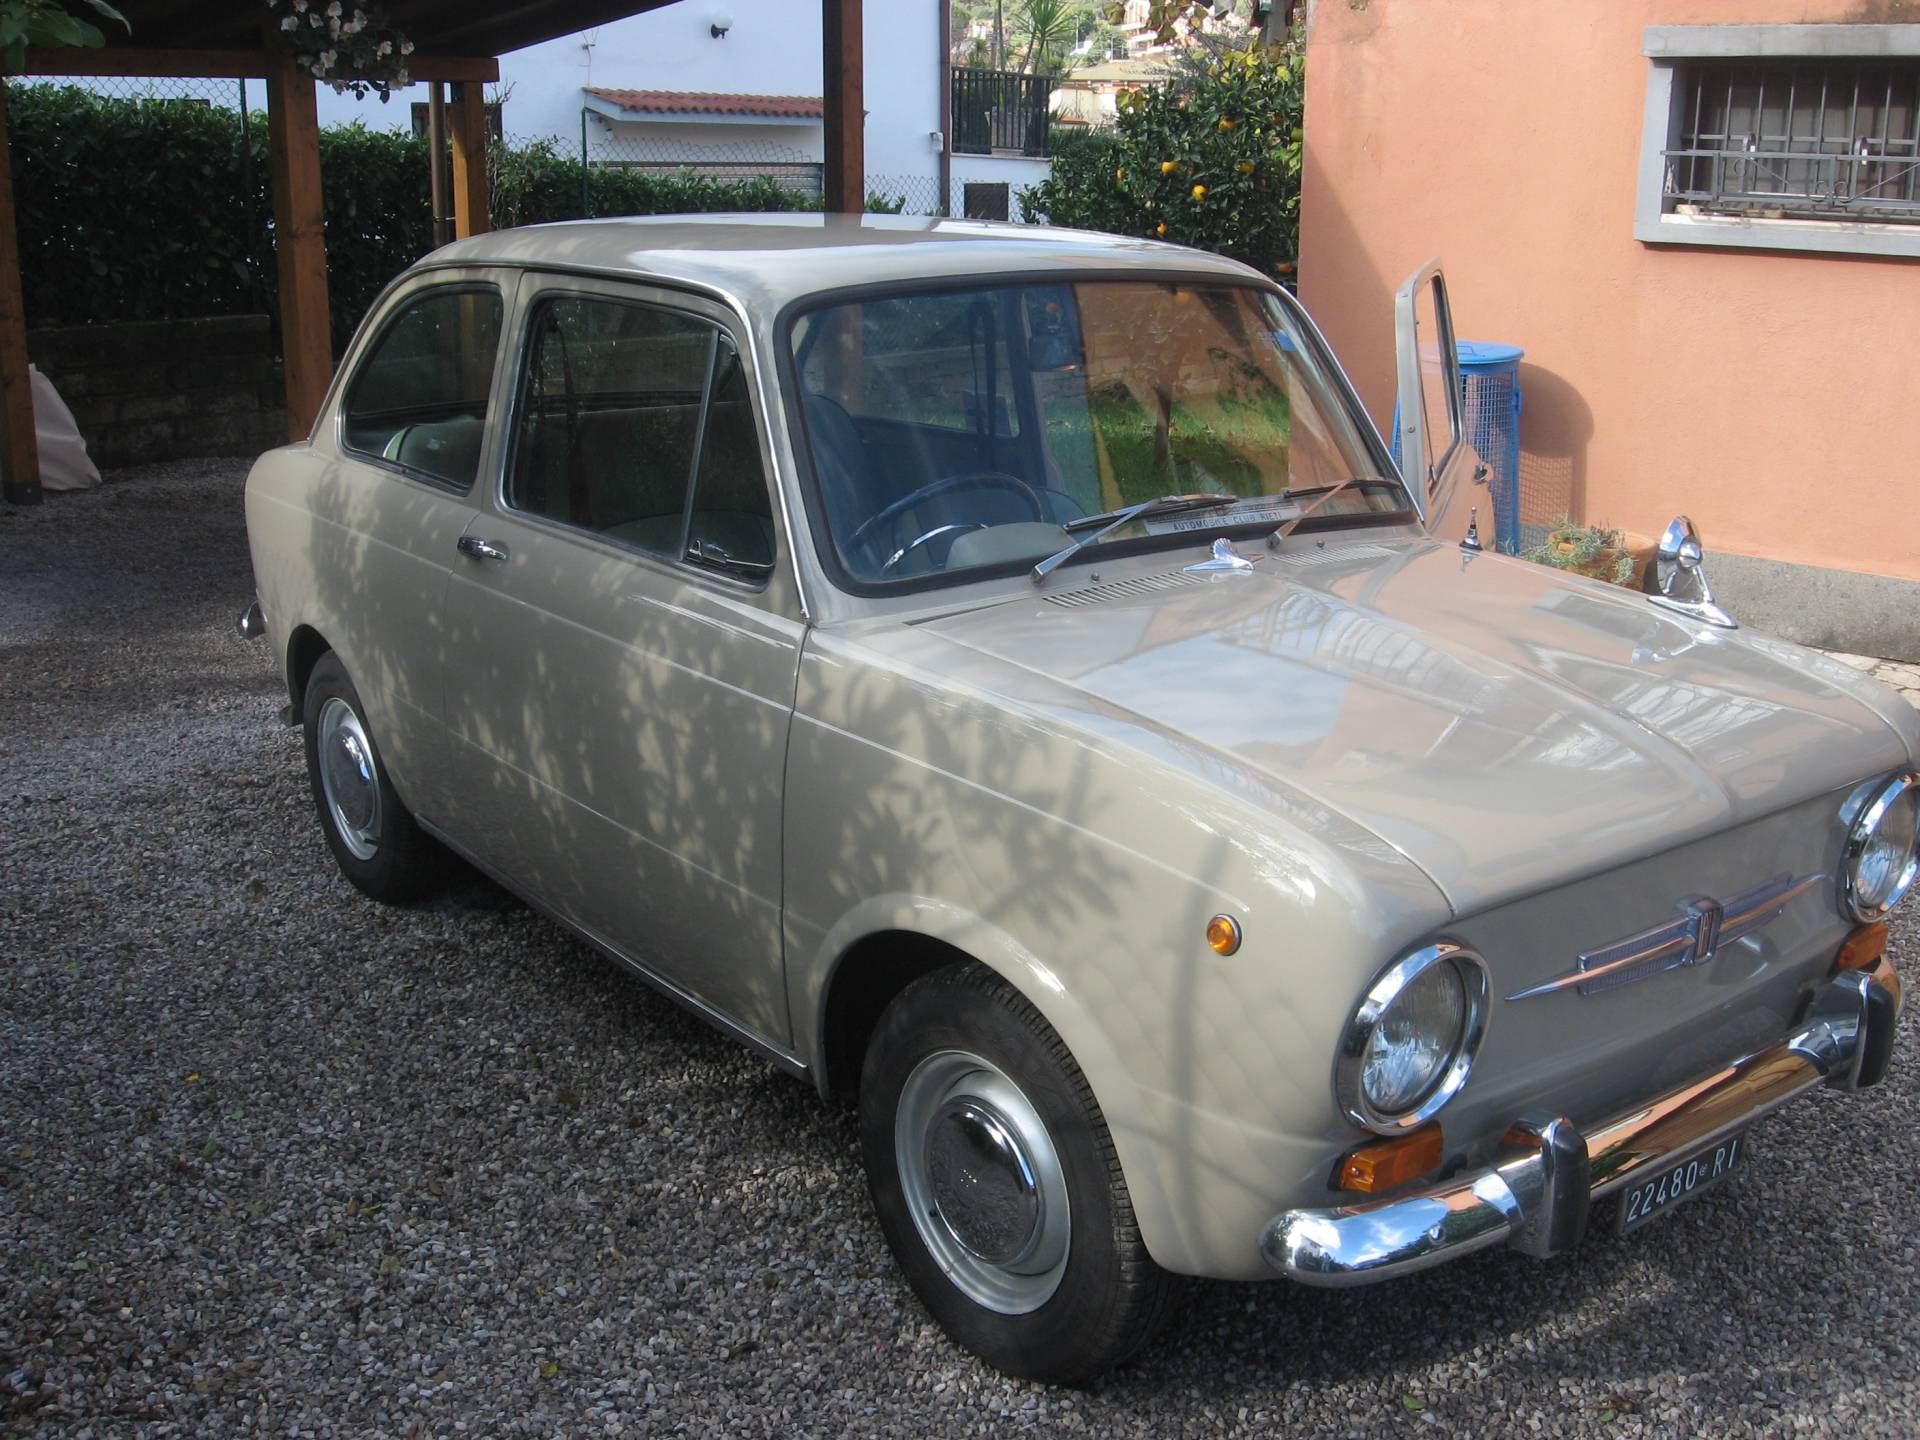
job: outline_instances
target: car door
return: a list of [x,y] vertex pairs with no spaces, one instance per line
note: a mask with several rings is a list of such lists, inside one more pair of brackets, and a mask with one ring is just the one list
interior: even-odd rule
[[530,276],[521,291],[511,423],[488,501],[463,536],[450,590],[445,696],[452,776],[461,794],[460,838],[475,855],[550,909],[751,1033],[784,1046],[789,1038],[780,949],[781,812],[786,744],[804,627],[770,484],[769,452],[754,404],[751,364],[727,311],[701,299],[633,286]]
[[1464,429],[1461,374],[1444,276],[1436,259],[1415,270],[1395,295],[1395,327],[1399,437],[1402,475],[1431,531],[1454,541],[1464,538],[1478,508],[1480,530],[1490,545],[1494,522],[1486,467],[1467,441]]
[[484,451],[505,307],[502,289],[484,271],[470,277],[441,275],[396,292],[350,362],[331,436],[338,454],[307,490],[317,624],[347,669],[369,712],[369,721],[396,785],[415,812],[431,820],[445,809],[447,779],[441,709],[445,593],[456,541],[471,519]]

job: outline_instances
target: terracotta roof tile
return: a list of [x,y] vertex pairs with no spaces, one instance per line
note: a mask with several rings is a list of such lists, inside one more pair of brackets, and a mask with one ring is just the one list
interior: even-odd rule
[[818,119],[823,117],[823,102],[819,97],[784,95],[659,91],[586,87],[586,93],[619,106],[625,112],[736,115],[786,119]]

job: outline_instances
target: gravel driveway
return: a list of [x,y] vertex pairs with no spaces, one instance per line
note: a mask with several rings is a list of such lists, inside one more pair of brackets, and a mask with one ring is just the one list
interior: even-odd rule
[[[366,903],[335,874],[309,808],[298,736],[274,718],[283,700],[269,654],[231,626],[252,592],[239,507],[244,464],[219,460],[124,472],[103,490],[0,515],[0,1394],[0,1430],[47,1435],[1000,1435],[1040,1430],[1100,1436],[1470,1434],[1915,1434],[1920,1412],[1912,1344],[1920,1300],[1920,1201],[1914,1024],[1882,1090],[1799,1103],[1755,1131],[1750,1174],[1625,1241],[1597,1232],[1574,1259],[1543,1265],[1498,1252],[1383,1289],[1331,1296],[1271,1286],[1195,1285],[1177,1322],[1148,1358],[1085,1392],[1047,1390],[986,1373],[936,1331],[895,1271],[869,1212],[850,1118],[707,1030],[475,876],[412,911]],[[1916,962],[1910,919],[1895,948]]]

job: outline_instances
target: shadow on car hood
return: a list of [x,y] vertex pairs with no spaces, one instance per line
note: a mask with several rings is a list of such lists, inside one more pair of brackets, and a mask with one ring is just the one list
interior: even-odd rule
[[1058,682],[1234,757],[1360,822],[1425,870],[1461,914],[1709,834],[1906,761],[1907,747],[1876,706],[1869,683],[1816,653],[1747,632],[1723,632],[1677,618],[1631,593],[1497,555],[1465,556],[1451,544],[1422,540],[1297,545],[1245,572],[1196,577],[1175,566],[1133,568],[1101,585],[1070,571],[1030,597],[925,622],[923,629]]

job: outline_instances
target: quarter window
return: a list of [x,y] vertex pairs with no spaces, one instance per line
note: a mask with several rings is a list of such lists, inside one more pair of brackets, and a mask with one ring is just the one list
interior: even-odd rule
[[653,553],[746,573],[762,573],[773,561],[773,528],[767,483],[739,354],[731,337],[703,319],[651,306],[576,295],[544,300],[533,313],[508,498],[513,507]]
[[434,289],[405,305],[383,329],[348,386],[341,435],[346,448],[462,489],[470,487],[477,473],[502,321],[502,297],[490,288]]

